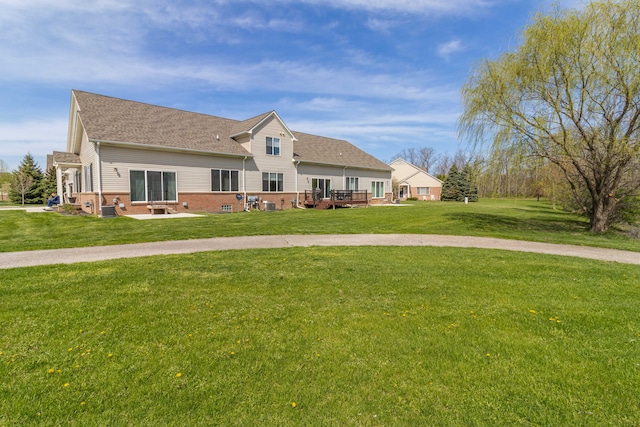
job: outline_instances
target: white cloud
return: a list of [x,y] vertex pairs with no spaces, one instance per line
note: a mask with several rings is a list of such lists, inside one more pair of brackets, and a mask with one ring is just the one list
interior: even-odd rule
[[66,149],[67,132],[68,122],[67,118],[51,118],[42,120],[32,120],[20,122],[0,122],[0,158],[9,164],[11,170],[18,167],[25,154],[29,153],[33,155],[36,161],[40,166],[43,171],[46,167],[46,155],[51,154],[53,150],[62,151]]
[[336,8],[365,10],[370,11],[390,11],[410,13],[464,15],[475,13],[481,8],[486,8],[496,3],[496,0],[275,0],[284,3],[294,3],[297,1],[310,4],[328,5]]
[[369,18],[366,24],[367,28],[375,32],[386,34],[396,26],[396,22],[388,19]]
[[68,122],[66,118],[59,118],[40,120],[32,120],[20,122],[0,122],[0,141],[3,145],[3,152],[14,150],[14,145],[18,145],[24,141],[63,141],[66,147],[67,130]]
[[[328,13],[329,21],[313,23],[305,15],[296,20],[295,4],[375,12],[364,18],[369,30],[385,33],[407,20],[403,13],[419,16],[464,15],[492,6],[497,0],[276,0],[268,8],[283,11],[277,14],[267,11],[262,0],[192,1],[157,2],[150,0],[56,0],[0,0],[0,56],[3,60],[0,83],[84,89],[122,87],[139,91],[165,91],[176,88],[209,92],[218,91],[248,96],[245,105],[273,108],[276,99],[295,99],[302,118],[312,116],[314,120],[297,121],[295,114],[291,125],[302,131],[346,138],[358,144],[374,144],[392,140],[389,146],[417,141],[418,136],[427,134],[449,140],[452,136],[442,129],[455,123],[459,96],[456,82],[450,81],[445,85],[433,78],[432,71],[405,64],[401,61],[385,62],[369,46],[344,42],[331,60],[313,54],[311,45],[306,55],[269,54],[257,55],[226,51],[220,46],[244,40],[246,33],[266,30],[280,32],[315,31],[339,38],[341,22]],[[59,120],[25,121],[18,123],[0,123],[1,157],[19,156],[18,161],[28,151],[37,156],[44,156],[52,151],[66,149],[67,118]],[[452,40],[438,47],[438,53],[446,57],[464,48],[459,40]],[[166,47],[154,45],[156,30],[176,47],[185,46],[178,54]],[[241,109],[232,104],[229,109]]]
[[446,59],[448,59],[451,54],[461,51],[465,48],[463,46],[459,39],[454,39],[442,44],[437,47],[437,51],[438,55]]

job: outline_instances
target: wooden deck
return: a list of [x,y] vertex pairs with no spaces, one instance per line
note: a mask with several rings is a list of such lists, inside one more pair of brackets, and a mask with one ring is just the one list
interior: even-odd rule
[[305,191],[304,196],[304,205],[309,208],[322,209],[326,209],[359,206],[367,206],[369,202],[369,194],[367,190],[332,190],[331,193],[330,198],[322,198],[318,191]]

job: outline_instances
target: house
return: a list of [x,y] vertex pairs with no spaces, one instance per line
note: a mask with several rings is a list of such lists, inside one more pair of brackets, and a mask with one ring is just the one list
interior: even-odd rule
[[337,200],[336,194],[343,194],[341,200],[348,200],[356,192],[367,205],[391,200],[391,167],[346,141],[292,131],[274,110],[245,120],[228,119],[73,90],[71,94],[67,147],[66,152],[54,152],[51,158],[57,174],[58,193],[84,211],[104,216],[107,212],[119,215],[157,212],[225,212],[240,211],[248,207],[279,209],[308,205],[312,193],[322,200]]
[[405,200],[411,197],[420,200],[440,200],[443,182],[424,170],[410,163],[403,159],[399,158],[389,164],[393,169],[392,178],[398,187],[398,199]]

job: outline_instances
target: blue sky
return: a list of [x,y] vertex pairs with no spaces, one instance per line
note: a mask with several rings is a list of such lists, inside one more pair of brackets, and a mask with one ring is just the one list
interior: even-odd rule
[[[474,63],[483,58],[494,58],[517,43],[517,35],[535,12],[548,10],[553,0],[217,0],[201,1],[93,0],[0,0],[0,158],[14,170],[28,151],[44,170],[47,153],[65,150],[71,89],[75,89],[240,120],[275,109],[291,130],[346,139],[385,162],[403,149],[429,146],[442,153],[452,154],[462,146],[457,139],[456,121],[461,109],[459,91]],[[559,5],[571,8],[583,3],[579,0],[560,0]]]

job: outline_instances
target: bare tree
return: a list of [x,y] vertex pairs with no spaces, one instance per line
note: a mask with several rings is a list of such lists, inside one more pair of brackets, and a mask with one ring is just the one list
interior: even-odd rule
[[9,190],[11,181],[11,176],[9,173],[9,166],[4,160],[0,159],[0,200],[4,201],[6,194]]
[[434,171],[436,176],[441,178],[446,177],[453,163],[451,158],[448,153],[444,152],[446,153],[440,156],[434,167]]
[[26,172],[22,170],[16,170],[13,174],[12,186],[14,191],[18,192],[21,196],[22,202],[22,206],[26,205],[25,204],[25,197],[31,188],[34,182],[33,177]]
[[401,158],[427,172],[431,173],[440,157],[440,156],[433,147],[425,147],[417,148],[411,147],[403,150],[394,156],[392,160],[399,158]]

